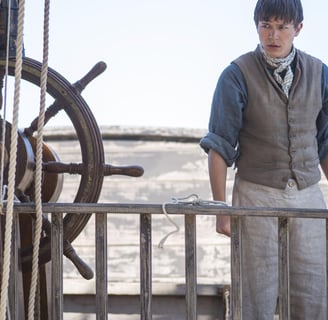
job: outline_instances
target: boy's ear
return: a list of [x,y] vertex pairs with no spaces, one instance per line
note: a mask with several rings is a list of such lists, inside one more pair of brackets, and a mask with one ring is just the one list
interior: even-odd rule
[[303,27],[303,23],[299,23],[299,24],[296,28],[296,32],[295,36],[298,36]]

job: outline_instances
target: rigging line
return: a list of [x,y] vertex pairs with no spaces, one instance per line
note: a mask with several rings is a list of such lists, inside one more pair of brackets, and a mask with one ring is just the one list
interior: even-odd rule
[[32,273],[31,279],[28,312],[28,320],[33,320],[34,318],[35,301],[38,278],[39,254],[39,247],[41,238],[42,226],[42,158],[43,136],[43,132],[45,113],[45,106],[47,83],[48,62],[49,50],[49,22],[50,0],[45,0],[44,13],[43,47],[43,61],[41,70],[40,89],[40,108],[38,120],[36,151],[35,189],[36,216],[35,225],[35,229],[33,243]]
[[16,172],[17,150],[18,124],[18,116],[20,97],[20,89],[23,54],[23,34],[24,24],[25,4],[25,0],[20,0],[19,3],[18,20],[16,53],[15,72],[14,98],[13,115],[13,123],[11,131],[11,140],[9,160],[8,189],[7,207],[5,228],[4,247],[3,269],[2,273],[1,290],[0,313],[0,320],[6,320],[6,310],[8,299],[8,288],[10,268],[12,230],[13,220],[13,212],[15,192],[15,178]]
[[[8,0],[8,10],[7,23],[6,46],[5,64],[4,83],[4,87],[3,106],[3,110],[2,129],[1,134],[2,132],[1,143],[2,146],[1,151],[1,157],[0,162],[1,160],[0,183],[0,194],[4,194],[3,190],[4,180],[5,157],[5,150],[6,150],[5,146],[6,128],[7,106],[8,81],[8,77],[9,55],[10,45],[11,23],[11,0]],[[0,202],[0,206],[1,210],[0,212],[2,215],[3,201],[4,200],[1,196]],[[1,0],[0,3],[1,5]]]

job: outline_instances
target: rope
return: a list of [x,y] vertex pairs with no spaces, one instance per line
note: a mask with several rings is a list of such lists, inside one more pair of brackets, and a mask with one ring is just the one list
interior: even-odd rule
[[18,115],[20,98],[20,87],[22,66],[23,40],[23,28],[25,8],[25,0],[20,0],[19,5],[18,18],[17,39],[16,52],[14,96],[13,117],[13,123],[11,133],[11,139],[9,163],[8,186],[7,211],[6,218],[4,244],[3,273],[2,272],[1,290],[0,313],[0,320],[6,320],[6,311],[8,299],[8,291],[10,267],[12,227],[13,223],[13,212],[15,189],[16,162],[17,158],[18,119]]
[[41,72],[40,89],[40,110],[38,120],[37,140],[36,147],[36,160],[35,183],[35,196],[36,212],[35,231],[33,243],[32,271],[29,300],[28,311],[28,320],[33,320],[35,308],[35,300],[38,281],[39,250],[39,246],[42,232],[42,218],[43,214],[42,209],[42,157],[43,135],[43,130],[45,115],[45,109],[47,82],[49,47],[49,18],[50,0],[45,0],[44,17],[43,49],[43,60]]
[[224,291],[224,295],[225,311],[225,320],[230,320],[230,288],[229,286],[225,286]]
[[163,203],[162,206],[162,210],[164,214],[168,220],[173,226],[174,224],[175,229],[167,234],[167,235],[162,238],[158,245],[158,248],[162,249],[164,248],[164,244],[168,237],[174,234],[175,233],[179,232],[180,228],[179,227],[169,216],[166,210],[166,207],[167,203]]
[[[6,124],[7,104],[8,82],[8,77],[9,55],[10,40],[11,20],[11,0],[9,0],[8,3],[8,14],[7,23],[6,56],[5,66],[4,81],[4,89],[3,110],[2,133],[1,142],[3,147],[1,149],[1,167],[2,169],[0,173],[0,182],[1,194],[3,194],[4,182],[4,174],[5,154],[5,150]],[[3,214],[3,198],[0,199],[0,204],[1,214]],[[1,5],[1,0],[0,3]]]
[[[184,197],[180,198],[172,197],[172,201],[171,204],[195,205],[213,205],[226,206],[228,205],[224,202],[211,200],[213,201],[206,200],[202,200],[197,194],[191,194],[191,195]],[[167,203],[167,202],[162,204],[162,210],[165,216],[168,220],[175,228],[176,229],[172,231],[165,235],[160,241],[158,245],[158,247],[162,249],[164,248],[164,244],[168,237],[169,237],[175,233],[179,232],[180,228],[179,227],[169,216],[166,209],[166,205],[170,203]]]

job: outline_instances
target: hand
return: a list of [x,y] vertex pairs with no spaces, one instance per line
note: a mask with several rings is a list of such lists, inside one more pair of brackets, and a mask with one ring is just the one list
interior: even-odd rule
[[231,233],[230,216],[225,216],[217,215],[216,218],[216,231],[221,234],[223,234],[229,237],[231,236]]

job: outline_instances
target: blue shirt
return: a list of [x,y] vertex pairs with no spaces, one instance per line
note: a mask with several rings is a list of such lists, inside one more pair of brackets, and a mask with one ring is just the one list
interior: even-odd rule
[[[225,160],[228,166],[232,166],[238,157],[238,141],[239,131],[243,124],[243,111],[247,104],[247,92],[246,83],[242,73],[238,66],[233,62],[223,71],[218,81],[213,98],[208,131],[207,135],[201,139],[200,144],[203,149],[207,152],[212,149],[219,153]],[[323,160],[328,154],[328,67],[323,63],[322,76],[322,109],[317,119],[317,131],[318,151],[320,160]]]

